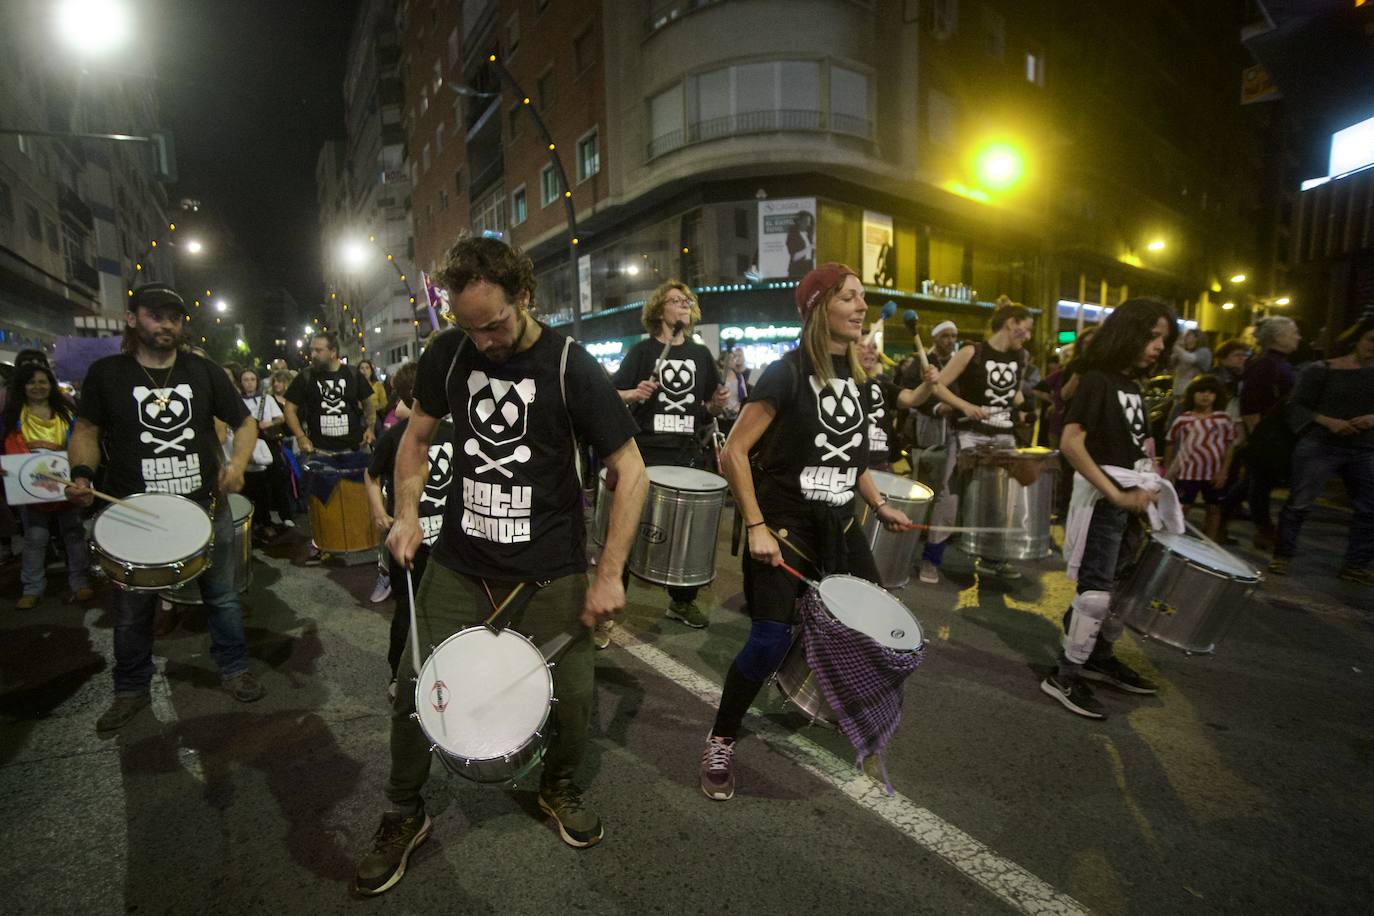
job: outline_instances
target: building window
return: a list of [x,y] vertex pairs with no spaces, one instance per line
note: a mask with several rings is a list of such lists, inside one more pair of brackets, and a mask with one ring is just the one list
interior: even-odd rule
[[981,40],[984,53],[989,57],[999,60],[1003,60],[1005,55],[1005,18],[999,13],[984,6],[981,10]]
[[1036,50],[1026,52],[1025,69],[1025,76],[1028,81],[1038,86],[1044,86],[1044,70],[1045,60],[1043,52]]
[[521,118],[520,107],[512,109],[509,113],[509,137],[513,140],[517,137],[520,119]]
[[516,226],[524,223],[528,217],[527,206],[527,196],[525,186],[521,184],[511,195],[511,225]]
[[562,191],[558,175],[552,164],[548,164],[540,172],[541,184],[541,204],[546,207],[557,200]]
[[684,101],[683,86],[677,84],[653,97],[649,103],[650,136],[649,159],[682,146],[685,141],[684,118]]
[[14,217],[12,193],[9,185],[3,181],[0,181],[0,218],[7,222],[11,223],[14,221]]
[[513,54],[519,46],[520,40],[520,27],[518,12],[511,16],[506,25],[506,34],[507,54]]
[[423,175],[429,168],[431,164],[431,150],[430,146],[427,142],[422,148],[421,164],[420,169],[420,174]]
[[872,127],[868,111],[868,77],[865,73],[833,65],[830,69],[830,125],[832,130],[864,136],[870,136]]
[[455,193],[462,195],[463,190],[463,174],[461,169],[455,171],[454,176]]
[[42,231],[40,215],[37,209],[30,204],[25,204],[27,229],[29,237],[33,240],[41,242],[42,238]]
[[585,27],[577,36],[574,41],[574,54],[577,72],[582,73],[595,62],[597,49],[595,21]]
[[582,182],[599,172],[600,166],[598,131],[594,128],[577,141],[577,167],[578,181]]
[[45,235],[48,248],[54,253],[60,253],[60,245],[58,232],[56,224],[50,220],[45,220]]
[[443,65],[441,60],[436,59],[433,64],[433,77],[432,86],[435,98],[438,99],[443,83]]
[[949,95],[931,88],[927,93],[926,116],[927,135],[931,143],[947,147],[954,147],[956,140],[956,113],[953,100]]
[[450,67],[456,66],[459,62],[460,48],[459,42],[460,38],[459,29],[456,25],[452,30],[448,38],[447,45],[447,58]]
[[503,186],[499,181],[491,191],[483,195],[481,199],[473,204],[471,223],[473,233],[477,235],[490,234],[503,238],[507,226],[506,217],[506,197]]
[[554,73],[551,68],[538,78],[537,85],[537,93],[538,103],[541,111],[546,111],[553,106],[555,99]]
[[951,37],[957,32],[959,15],[958,0],[930,0],[928,7],[930,11],[929,27],[934,37],[938,39],[943,39]]
[[443,152],[445,139],[445,126],[442,121],[436,126],[435,133],[435,154],[437,155]]
[[26,156],[30,155],[30,148],[26,136],[20,133],[16,138],[19,151]]
[[[686,134],[683,142],[703,141],[741,133],[781,130],[818,130],[824,128],[821,92],[821,62],[796,60],[742,64],[694,75],[686,80]],[[832,67],[832,107],[844,117],[832,119],[831,128],[854,133],[868,133],[866,76],[855,71]],[[655,134],[655,143],[651,144],[651,156],[683,144],[658,141],[662,134]],[[665,96],[662,115],[665,119],[673,113],[671,96]]]
[[439,212],[445,212],[448,210],[449,202],[449,193],[447,189],[440,189],[439,194]]

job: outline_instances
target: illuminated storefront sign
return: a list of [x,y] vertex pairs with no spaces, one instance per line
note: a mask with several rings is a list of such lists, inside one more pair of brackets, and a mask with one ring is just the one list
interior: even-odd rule
[[721,341],[795,341],[801,334],[801,326],[777,325],[757,326],[747,325],[742,327],[738,326],[727,326],[721,328],[719,336]]

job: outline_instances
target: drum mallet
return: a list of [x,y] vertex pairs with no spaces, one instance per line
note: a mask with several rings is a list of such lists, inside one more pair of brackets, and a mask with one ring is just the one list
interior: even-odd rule
[[923,374],[928,366],[928,362],[923,344],[918,332],[918,314],[915,310],[909,309],[903,313],[903,323],[911,333],[913,337],[915,352],[920,362]]

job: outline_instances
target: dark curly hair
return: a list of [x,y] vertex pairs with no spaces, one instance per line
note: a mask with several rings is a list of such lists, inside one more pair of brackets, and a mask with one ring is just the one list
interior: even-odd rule
[[1200,392],[1208,391],[1213,393],[1215,398],[1212,410],[1217,411],[1224,411],[1229,399],[1225,387],[1218,379],[1211,375],[1199,375],[1190,382],[1186,388],[1183,396],[1181,410],[1186,411],[1192,411],[1196,409],[1195,402],[1195,395]]
[[445,261],[437,276],[438,282],[455,297],[474,282],[485,281],[501,287],[505,291],[508,302],[517,302],[523,293],[528,293],[532,304],[536,285],[532,261],[519,250],[497,239],[484,237],[462,238],[450,248],[445,257]]
[[1374,329],[1374,315],[1362,319],[1348,328],[1336,339],[1333,350],[1336,355],[1344,355],[1353,351],[1361,338]]
[[0,432],[0,439],[11,430],[18,426],[22,409],[28,402],[24,387],[37,375],[42,374],[46,376],[50,386],[48,403],[55,415],[71,423],[73,416],[72,407],[59,388],[55,375],[46,364],[26,363],[15,369],[8,384],[3,413],[0,419],[3,428]]
[[1096,370],[1114,373],[1129,372],[1133,374],[1137,372],[1136,364],[1144,348],[1149,341],[1160,318],[1167,319],[1168,325],[1162,354],[1169,353],[1178,335],[1178,322],[1172,310],[1165,302],[1153,298],[1144,297],[1130,299],[1118,306],[1101,325],[1091,344],[1078,362],[1080,371]]

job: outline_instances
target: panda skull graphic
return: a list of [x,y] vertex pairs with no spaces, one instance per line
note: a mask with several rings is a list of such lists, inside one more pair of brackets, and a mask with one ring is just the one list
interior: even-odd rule
[[492,469],[510,479],[514,474],[505,466],[513,462],[523,464],[531,458],[531,449],[522,443],[505,455],[490,455],[483,441],[492,446],[509,446],[520,442],[526,434],[528,408],[535,396],[536,385],[534,379],[522,379],[516,382],[489,377],[481,370],[473,370],[468,377],[468,419],[476,438],[466,439],[463,450],[468,456],[480,459],[473,472],[476,476]]
[[192,415],[191,402],[193,394],[190,384],[179,384],[168,388],[150,388],[143,386],[135,386],[133,392],[141,425],[146,428],[140,434],[141,443],[155,445],[154,454],[159,454],[171,450],[186,452],[186,440],[194,439],[194,431],[187,426]]
[[1001,362],[994,360],[986,360],[984,365],[988,386],[984,392],[990,414],[987,423],[997,426],[1011,426],[1010,414],[1015,396],[1018,378],[1018,362]]
[[695,361],[690,359],[666,359],[659,361],[658,366],[662,400],[665,404],[664,413],[675,412],[686,414],[688,406],[696,400],[693,391],[696,381]]
[[346,411],[345,397],[345,379],[322,379],[317,382],[321,396],[321,409],[323,414],[333,416],[343,415]]
[[[824,450],[819,461],[834,459],[849,462],[849,453],[863,441],[863,434],[859,429],[865,419],[858,390],[851,379],[831,379],[822,385],[815,377],[809,375],[808,380],[817,400],[817,410],[822,429],[816,436],[815,444]],[[840,439],[838,444],[831,440]]]
[[1146,434],[1145,415],[1141,395],[1137,393],[1118,391],[1117,395],[1119,403],[1134,442],[1137,447],[1142,447]]
[[447,441],[431,446],[428,453],[428,474],[421,497],[421,503],[429,503],[441,510],[446,504],[447,491],[452,475],[453,444]]

